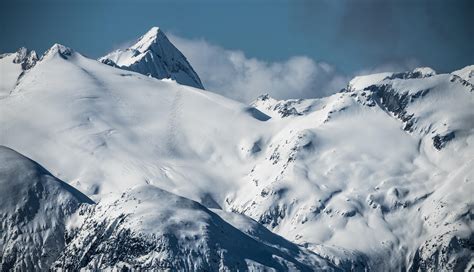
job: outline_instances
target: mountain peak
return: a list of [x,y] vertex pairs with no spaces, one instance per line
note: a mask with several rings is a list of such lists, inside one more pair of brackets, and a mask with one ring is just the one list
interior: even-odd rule
[[130,49],[134,49],[139,51],[142,53],[148,50],[150,50],[150,48],[153,44],[158,43],[161,39],[165,38],[167,41],[167,39],[165,35],[162,31],[161,32],[159,27],[153,26],[147,33],[140,37],[136,43],[132,46],[131,45]]
[[167,78],[172,79],[181,84],[203,89],[204,88],[200,79],[185,57],[168,39],[161,29],[157,27],[152,27],[149,31],[138,39],[136,43],[129,48],[122,50],[121,49],[114,51],[99,59],[99,61],[105,64],[127,70],[133,71],[159,79],[163,79]]
[[38,59],[38,57],[35,51],[34,50],[30,50],[24,47],[20,47],[22,48],[19,48],[14,59],[13,58],[13,63],[21,64],[22,69],[25,70],[29,69],[35,65]]
[[71,54],[75,51],[68,47],[58,43],[55,43],[55,44],[45,52],[42,58],[44,59],[45,57],[49,56],[53,56],[58,55],[64,59],[69,59],[67,58],[73,55]]
[[72,49],[64,45],[57,43],[56,43],[51,46],[51,48],[47,51],[55,51],[63,53],[66,53],[68,51],[72,51]]
[[21,61],[23,59],[31,56],[31,58],[36,58],[37,60],[37,55],[35,51],[34,50],[30,50],[25,47],[20,47],[17,51],[17,56],[14,61],[15,62]]
[[470,65],[451,73],[454,75],[455,75],[472,84],[474,84],[474,65]]
[[418,67],[413,70],[413,73],[418,73],[423,77],[427,77],[436,75],[436,71],[433,69],[429,67]]
[[160,28],[156,26],[152,26],[154,27],[151,27],[149,31],[148,30],[147,34],[153,33],[157,33],[156,34],[160,31]]

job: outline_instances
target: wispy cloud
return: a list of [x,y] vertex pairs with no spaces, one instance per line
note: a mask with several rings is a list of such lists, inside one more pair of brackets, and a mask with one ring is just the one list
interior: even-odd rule
[[280,62],[270,62],[248,57],[241,51],[225,49],[221,47],[210,43],[203,39],[187,39],[172,34],[168,34],[169,39],[183,52],[201,78],[206,89],[243,102],[249,102],[261,94],[267,93],[276,98],[280,99],[321,97],[338,91],[345,86],[348,78],[337,72],[335,68],[325,62],[317,62],[307,56],[296,56]]
[[277,61],[271,62],[247,57],[242,51],[226,49],[202,39],[188,39],[172,34],[166,34],[172,42],[183,53],[199,75],[206,89],[245,103],[250,102],[260,95],[266,93],[277,99],[304,98],[314,98],[326,96],[337,92],[346,86],[349,81],[355,76],[383,72],[396,72],[412,70],[421,64],[414,58],[398,61],[389,61],[375,67],[368,67],[349,75],[341,73],[334,66],[324,62],[319,62],[306,56],[295,56],[283,61]]

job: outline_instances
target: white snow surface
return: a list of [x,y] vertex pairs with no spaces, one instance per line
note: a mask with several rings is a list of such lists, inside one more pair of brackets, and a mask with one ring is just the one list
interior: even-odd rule
[[[345,91],[320,99],[278,101],[269,97],[262,97],[250,107],[206,91],[104,65],[63,46],[56,46],[19,80],[12,92],[0,99],[0,144],[10,147],[40,163],[58,177],[66,181],[100,203],[98,207],[113,207],[110,214],[103,210],[92,216],[96,221],[114,219],[122,211],[130,214],[131,225],[144,215],[145,221],[128,227],[138,233],[161,233],[170,221],[159,219],[162,213],[177,213],[195,223],[197,227],[189,230],[184,225],[172,231],[199,234],[199,228],[216,216],[237,227],[241,236],[258,223],[232,213],[240,213],[253,219],[287,240],[305,247],[317,256],[318,263],[329,262],[340,267],[356,267],[360,265],[372,270],[422,270],[427,267],[434,270],[449,270],[468,267],[465,246],[472,242],[474,155],[474,105],[472,84],[449,74],[433,74],[426,68],[403,74],[393,73],[359,77],[351,81]],[[131,191],[148,199],[147,187],[160,192],[150,196],[152,203],[135,206],[133,196],[110,205],[108,195]],[[439,248],[444,245],[458,257],[439,263],[446,257]],[[171,205],[155,215],[149,205],[162,206]],[[180,209],[181,201],[194,207],[192,212]],[[145,35],[135,50],[149,46]],[[259,262],[253,258],[247,265],[257,267]]]
[[426,77],[436,75],[436,71],[433,69],[429,67],[418,67],[420,68],[416,68],[412,71],[414,72],[417,73],[415,72],[421,73],[423,77]]
[[474,65],[470,65],[458,70],[451,73],[455,75],[456,75],[467,81],[472,84],[474,84]]
[[14,88],[17,82],[23,73],[27,70],[34,66],[38,58],[35,51],[30,51],[22,47],[17,52],[13,53],[8,53],[0,55],[0,98],[8,95]]
[[0,97],[7,96],[10,92],[14,88],[18,78],[22,71],[20,64],[12,62],[16,58],[16,53],[9,54],[3,55],[0,59]]
[[383,72],[385,73],[380,73],[368,75],[358,76],[352,79],[349,83],[349,87],[352,89],[357,90],[361,90],[371,85],[376,84],[383,80],[387,77],[393,74],[394,73],[388,72]]

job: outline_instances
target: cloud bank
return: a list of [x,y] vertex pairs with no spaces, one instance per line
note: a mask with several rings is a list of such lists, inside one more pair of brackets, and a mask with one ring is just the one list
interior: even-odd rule
[[349,78],[337,72],[335,68],[325,62],[317,62],[305,56],[296,56],[280,62],[269,62],[253,58],[249,58],[241,51],[225,49],[201,39],[187,39],[169,33],[169,38],[187,58],[200,77],[206,89],[237,100],[247,103],[253,100],[260,95],[266,93],[273,97],[278,99],[322,97],[336,92],[345,86]]
[[270,62],[248,57],[240,50],[232,50],[226,49],[202,39],[188,39],[169,33],[168,37],[171,41],[187,58],[200,77],[204,87],[208,90],[248,104],[262,94],[267,93],[276,99],[307,98],[315,98],[327,96],[336,93],[346,86],[349,81],[355,76],[384,72],[398,72],[412,70],[420,65],[419,61],[412,58],[396,61],[388,61],[375,67],[369,67],[349,75],[341,73],[333,66],[324,62],[318,62],[306,56],[295,56],[283,61]]

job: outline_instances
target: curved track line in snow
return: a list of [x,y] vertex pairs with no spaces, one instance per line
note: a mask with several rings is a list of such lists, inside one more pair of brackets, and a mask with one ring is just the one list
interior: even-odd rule
[[180,149],[179,144],[177,140],[180,123],[180,117],[183,105],[182,99],[182,91],[178,88],[174,97],[171,104],[171,108],[169,116],[167,121],[166,147],[169,151],[170,155],[173,156],[179,157],[181,152]]

